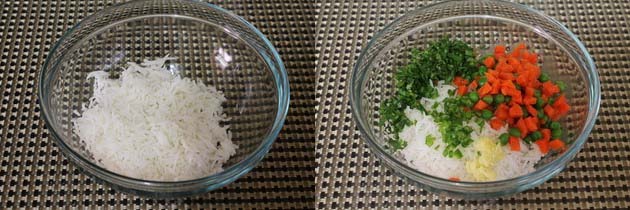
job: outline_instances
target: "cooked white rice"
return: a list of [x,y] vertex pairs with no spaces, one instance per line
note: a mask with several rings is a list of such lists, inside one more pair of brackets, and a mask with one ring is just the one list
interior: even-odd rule
[[226,99],[221,92],[210,86],[174,75],[162,66],[168,58],[162,58],[151,61],[146,61],[141,64],[129,63],[129,67],[121,73],[120,79],[110,79],[108,72],[98,71],[89,74],[88,79],[94,79],[94,92],[87,107],[83,107],[83,113],[73,120],[74,131],[83,142],[96,161],[107,169],[120,174],[140,179],[166,181],[188,180],[198,178],[222,171],[222,165],[234,154],[237,147],[231,140],[231,134],[227,131],[228,127],[218,124],[227,119],[223,112],[221,105]]
[[[395,154],[401,157],[412,167],[421,172],[444,178],[456,177],[465,181],[474,181],[470,174],[466,172],[466,161],[475,157],[477,153],[471,145],[465,148],[459,148],[463,155],[462,159],[449,158],[442,155],[442,152],[446,145],[442,140],[442,136],[439,131],[439,127],[430,115],[426,115],[419,110],[407,108],[404,114],[410,119],[416,123],[414,125],[405,127],[399,134],[400,138],[407,142],[407,146]],[[526,174],[535,170],[534,165],[541,159],[541,153],[536,144],[526,145],[521,142],[521,151],[511,151],[509,146],[502,146],[506,156],[496,164],[495,170],[498,180],[506,179]],[[470,137],[474,140],[476,140],[483,136],[493,139],[498,139],[499,135],[506,132],[507,127],[504,127],[497,131],[491,128],[487,122],[481,129],[476,123],[470,122],[467,124],[474,130]],[[440,103],[435,109],[439,111],[443,109],[441,102],[448,97],[448,91],[456,88],[441,82],[436,86],[439,96],[434,99],[428,99],[424,98],[420,101],[426,109],[431,110],[433,103]],[[426,137],[430,135],[436,138],[433,144],[430,148],[426,143]]]

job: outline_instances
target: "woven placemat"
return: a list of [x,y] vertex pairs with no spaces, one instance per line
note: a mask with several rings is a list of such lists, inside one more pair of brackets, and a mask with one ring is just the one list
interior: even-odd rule
[[318,208],[395,208],[402,207],[419,208],[424,207],[478,209],[540,209],[563,208],[573,209],[610,208],[627,208],[630,204],[630,139],[630,99],[629,92],[630,82],[630,4],[611,0],[603,1],[526,1],[522,2],[542,11],[564,23],[583,41],[596,62],[602,83],[601,111],[596,125],[588,141],[582,150],[567,168],[556,177],[538,187],[516,195],[489,201],[466,201],[435,195],[403,181],[379,163],[361,139],[352,119],[350,110],[348,81],[355,61],[361,50],[371,36],[395,18],[412,9],[431,3],[426,1],[369,1],[362,3],[345,0],[324,0],[319,3],[316,44],[318,55],[317,69],[319,74],[316,89],[317,110],[316,161],[316,195]]
[[314,33],[315,29],[315,5],[307,0],[285,1],[233,1],[218,4],[240,15],[258,27],[272,42],[278,50],[287,68],[291,85],[291,107],[283,130],[266,158],[252,171],[232,184],[220,189],[200,196],[170,200],[156,200],[119,193],[104,185],[99,184],[79,172],[75,166],[67,161],[50,138],[40,115],[37,99],[36,80],[47,53],[66,30],[84,17],[117,2],[101,1],[4,1],[0,2],[0,91],[2,95],[0,111],[0,148],[1,154],[0,181],[0,209],[46,207],[91,209],[97,207],[108,209],[169,208],[223,208],[227,207],[242,208],[314,208],[314,161],[315,71]]

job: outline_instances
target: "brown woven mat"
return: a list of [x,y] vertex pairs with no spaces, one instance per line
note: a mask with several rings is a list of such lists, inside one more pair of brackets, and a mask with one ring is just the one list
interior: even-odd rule
[[536,188],[513,196],[490,201],[465,201],[432,194],[399,179],[377,161],[360,138],[351,116],[349,104],[348,81],[351,70],[362,46],[379,30],[395,18],[412,9],[430,3],[425,1],[368,1],[364,3],[357,3],[347,0],[323,0],[318,5],[320,9],[317,25],[316,47],[319,53],[317,66],[318,74],[316,99],[319,103],[317,110],[316,181],[317,208],[372,208],[425,207],[479,209],[520,209],[524,208],[539,209],[562,208],[574,209],[585,208],[624,208],[630,206],[630,139],[630,102],[629,98],[630,78],[630,4],[611,0],[589,1],[527,1],[523,2],[556,18],[580,37],[594,58],[602,81],[602,96],[601,109],[597,124],[584,147],[571,164],[558,176]]
[[37,100],[36,80],[47,53],[60,36],[70,27],[84,17],[116,2],[106,1],[0,1],[0,91],[2,95],[0,111],[0,149],[1,153],[0,182],[0,209],[44,207],[63,208],[73,207],[82,209],[98,207],[108,209],[167,208],[198,208],[202,207],[223,208],[227,207],[258,208],[312,208],[314,204],[314,162],[315,68],[314,34],[316,5],[308,0],[282,1],[235,1],[219,4],[225,8],[231,10],[253,23],[271,40],[280,53],[288,71],[291,87],[291,107],[283,130],[268,155],[253,171],[226,187],[200,196],[173,200],[161,200],[147,199],[116,192],[108,187],[97,183],[80,173],[75,166],[68,162],[51,140],[40,116]]

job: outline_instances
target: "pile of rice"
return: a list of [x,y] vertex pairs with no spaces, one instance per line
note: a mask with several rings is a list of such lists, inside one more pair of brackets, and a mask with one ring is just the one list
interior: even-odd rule
[[182,78],[173,74],[163,67],[168,58],[161,58],[154,60],[145,60],[142,64],[128,63],[128,68],[122,72],[119,79],[109,79],[109,73],[102,71],[91,72],[87,77],[94,80],[94,92],[87,106],[83,107],[82,114],[73,120],[73,130],[83,142],[95,160],[107,169],[120,174],[135,178],[162,181],[174,181],[195,179],[222,171],[222,165],[235,153],[237,146],[231,140],[231,136],[227,126],[221,126],[220,122],[228,120],[221,105],[226,99],[223,94],[214,87],[186,78]]
[[[447,179],[452,177],[456,177],[464,181],[474,181],[473,177],[466,172],[466,161],[470,160],[476,156],[478,152],[473,149],[472,145],[465,148],[460,148],[463,154],[462,159],[449,158],[442,155],[442,152],[446,145],[442,140],[442,136],[439,130],[439,126],[430,115],[426,115],[419,110],[407,108],[404,114],[410,119],[416,123],[414,125],[405,127],[399,134],[400,138],[408,143],[404,149],[397,151],[397,155],[406,161],[408,165],[421,172]],[[496,165],[495,169],[497,180],[508,179],[535,171],[534,166],[540,159],[542,155],[536,144],[526,145],[521,142],[521,151],[511,151],[508,146],[503,146],[503,150],[505,155]],[[436,110],[440,112],[443,108],[441,103],[448,95],[449,90],[455,90],[454,86],[448,85],[441,82],[436,86],[439,96],[433,99],[429,99],[425,98],[421,99],[421,103],[427,110],[431,110],[433,104],[438,103]],[[474,130],[470,137],[474,140],[476,140],[483,136],[493,139],[498,139],[499,135],[506,132],[507,127],[504,127],[497,131],[491,128],[487,122],[481,129],[477,124],[471,122],[467,124]],[[435,141],[430,148],[425,141],[428,135],[435,137]]]

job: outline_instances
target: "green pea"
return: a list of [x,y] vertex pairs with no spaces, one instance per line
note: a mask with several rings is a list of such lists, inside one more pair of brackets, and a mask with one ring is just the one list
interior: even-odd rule
[[483,101],[489,104],[492,104],[493,102],[494,101],[492,96],[488,95],[486,97],[485,95],[482,99]]
[[562,130],[560,129],[552,129],[552,134],[551,132],[552,139],[560,139],[562,136]]
[[553,129],[560,129],[561,127],[560,123],[558,122],[553,122],[550,124],[550,128]]
[[560,90],[560,91],[564,91],[566,88],[566,84],[562,81],[556,81],[556,84]]
[[549,119],[548,116],[544,115],[542,116],[544,117],[540,118],[540,119],[543,124],[546,124],[547,123]]
[[484,119],[488,120],[492,118],[493,117],[493,113],[491,111],[487,110],[483,110],[481,114],[481,117]]
[[541,73],[540,77],[539,78],[540,81],[542,82],[546,82],[550,80],[549,74],[548,76],[546,73]]
[[542,138],[542,133],[540,131],[536,131],[531,134],[531,135],[533,139],[533,140],[537,140],[541,138]]
[[534,95],[534,96],[538,98],[539,97],[541,97],[541,91],[539,90],[535,90]]
[[500,135],[499,138],[501,145],[505,145],[507,144],[509,139],[509,135],[506,133],[504,133]]
[[545,104],[544,99],[540,98],[542,97],[537,97],[536,105],[535,106],[540,109],[541,107],[542,109]]
[[494,96],[494,100],[496,104],[500,104],[504,102],[505,100],[505,96],[501,94],[498,94]]
[[510,128],[508,132],[511,136],[518,137],[522,136],[521,135],[520,129],[519,131],[517,128]]
[[507,96],[506,95],[505,100],[506,103],[511,101],[511,97],[509,96]]
[[537,117],[540,118],[538,119],[543,118],[544,114],[543,112],[537,110]]
[[529,135],[524,138],[523,139],[524,142],[529,144],[530,143],[532,142],[532,138],[531,135]]
[[479,96],[476,92],[472,92],[468,94],[468,98],[473,102],[475,102],[479,100]]
[[553,104],[557,98],[555,97],[550,97],[547,103],[548,104]]

